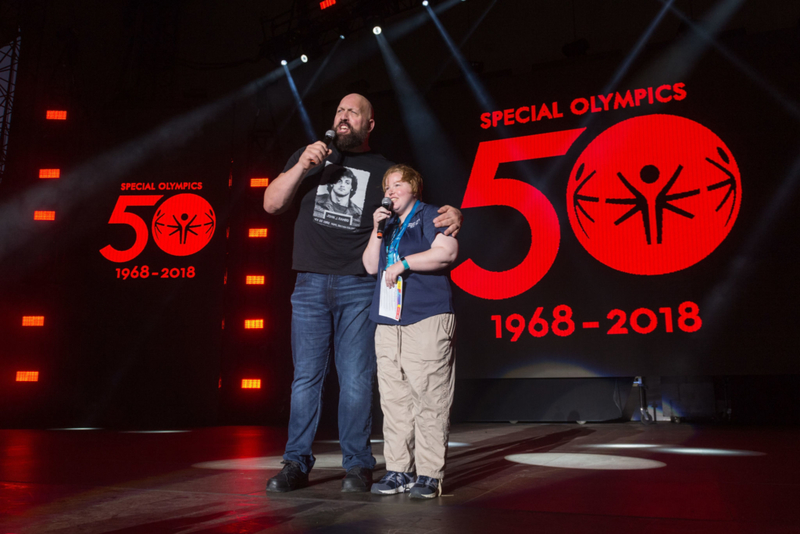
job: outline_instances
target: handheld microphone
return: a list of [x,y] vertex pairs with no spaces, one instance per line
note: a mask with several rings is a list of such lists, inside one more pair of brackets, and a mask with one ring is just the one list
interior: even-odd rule
[[[328,130],[320,140],[321,142],[325,144],[326,148],[329,148],[335,137],[335,130]],[[312,165],[311,169],[307,172],[306,177],[309,177],[314,175],[321,171],[325,166],[320,164],[316,163],[312,159]],[[327,158],[327,155],[324,159],[318,163],[321,163]]]
[[322,139],[321,140],[325,145],[328,149],[329,148],[334,139],[336,134],[334,130],[330,130],[326,131]]
[[[377,238],[382,238],[386,222],[386,219],[384,219],[379,222],[377,233]],[[392,206],[392,202],[390,198],[384,197],[381,201],[381,205],[382,207],[391,211]]]

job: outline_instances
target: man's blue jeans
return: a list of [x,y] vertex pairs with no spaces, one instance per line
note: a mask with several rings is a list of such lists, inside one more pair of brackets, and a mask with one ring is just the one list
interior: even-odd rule
[[332,275],[309,273],[298,273],[292,300],[292,345],[294,368],[288,438],[284,460],[299,462],[306,473],[313,468],[315,461],[311,447],[317,430],[321,410],[323,383],[329,367],[331,340],[340,388],[338,415],[339,436],[343,457],[343,467],[348,470],[354,467],[374,468],[375,462],[370,445],[372,397],[376,366],[374,340],[375,324],[368,317],[376,280],[368,276]]

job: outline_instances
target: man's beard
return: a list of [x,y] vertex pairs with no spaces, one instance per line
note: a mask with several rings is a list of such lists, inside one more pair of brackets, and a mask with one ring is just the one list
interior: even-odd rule
[[355,148],[362,146],[366,140],[367,136],[367,132],[363,130],[361,131],[356,131],[350,124],[350,130],[348,134],[341,134],[337,132],[333,142],[334,146],[340,151],[349,151]]

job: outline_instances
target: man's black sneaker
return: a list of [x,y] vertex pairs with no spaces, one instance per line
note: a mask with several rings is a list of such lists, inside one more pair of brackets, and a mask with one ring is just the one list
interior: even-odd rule
[[369,491],[372,484],[372,470],[364,467],[354,467],[349,470],[342,481],[342,492],[365,492]]
[[308,486],[308,474],[303,472],[299,463],[291,461],[284,461],[284,466],[280,473],[268,480],[266,492],[288,492]]

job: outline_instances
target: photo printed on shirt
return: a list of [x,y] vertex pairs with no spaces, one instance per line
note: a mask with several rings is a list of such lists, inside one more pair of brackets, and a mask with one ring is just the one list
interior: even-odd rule
[[368,182],[370,173],[363,170],[328,164],[317,190],[313,215],[314,221],[318,224],[339,229],[354,230],[360,226],[366,194],[366,186]]

